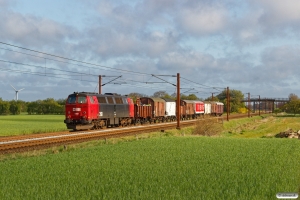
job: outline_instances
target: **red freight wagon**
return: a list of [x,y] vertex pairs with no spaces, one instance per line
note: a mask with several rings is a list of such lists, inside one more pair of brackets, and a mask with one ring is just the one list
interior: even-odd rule
[[194,101],[194,104],[195,114],[204,114],[204,103],[200,101]]
[[200,101],[188,100],[181,100],[180,106],[181,112],[181,119],[194,119],[199,117],[204,114],[204,103]]

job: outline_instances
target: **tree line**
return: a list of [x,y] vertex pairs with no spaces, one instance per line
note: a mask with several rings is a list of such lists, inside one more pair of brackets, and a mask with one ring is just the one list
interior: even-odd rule
[[13,100],[9,101],[5,101],[0,98],[0,115],[7,115],[11,114],[16,115],[20,114],[22,112],[27,112],[29,115],[34,114],[64,114],[65,112],[65,99],[60,99],[56,100],[52,98],[48,98],[44,100],[39,100],[31,102],[27,102],[20,100],[17,101]]
[[[14,100],[9,101],[5,101],[0,98],[0,115],[7,115],[11,114],[16,115],[20,114],[22,112],[27,112],[29,115],[34,114],[65,114],[65,105],[66,99],[60,99],[56,100],[52,98],[48,98],[44,100],[39,100],[30,102],[26,102],[21,100],[16,101]],[[230,96],[230,113],[240,113],[244,110],[248,110],[246,106],[242,101],[244,99],[244,95],[241,91],[237,90],[230,90],[229,94]],[[300,114],[300,98],[294,94],[290,94],[289,99],[290,101],[280,108],[277,108],[273,111],[276,113],[280,112],[284,112],[296,114]],[[188,100],[211,101],[218,101],[224,103],[224,105],[227,105],[227,91],[223,90],[218,94],[214,96],[210,96],[204,99],[203,98],[199,98],[194,94],[184,95],[186,94],[181,94],[180,97],[183,100]],[[144,97],[156,97],[168,99],[176,100],[177,96],[175,93],[169,94],[165,91],[156,91],[153,95],[149,96],[144,94],[138,93],[131,93],[127,95],[135,101],[137,98]],[[224,112],[227,112],[227,106],[224,106]]]
[[298,114],[300,114],[300,98],[295,94],[291,93],[289,96],[289,102],[284,105],[280,110],[275,110],[276,113],[282,111],[286,112],[287,113],[291,113],[295,115]]

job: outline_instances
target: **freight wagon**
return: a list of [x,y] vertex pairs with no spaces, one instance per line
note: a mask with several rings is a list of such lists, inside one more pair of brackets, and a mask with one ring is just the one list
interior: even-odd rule
[[164,98],[161,99],[165,100],[165,120],[168,121],[175,121],[176,119],[176,104],[175,100]]
[[166,101],[160,98],[143,97],[139,99],[141,106],[149,106],[151,112],[145,116],[141,116],[148,119],[150,123],[157,122],[161,122],[165,121]]
[[224,104],[220,102],[211,102],[211,115],[217,116],[221,116],[223,113],[224,108]]
[[181,120],[182,118],[183,120],[190,119],[194,119],[198,118],[202,115],[204,115],[204,103],[200,101],[188,100],[180,100]]

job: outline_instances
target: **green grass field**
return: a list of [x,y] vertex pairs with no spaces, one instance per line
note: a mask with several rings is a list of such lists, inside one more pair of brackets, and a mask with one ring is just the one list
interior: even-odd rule
[[[192,129],[188,128],[177,131],[168,131],[162,134],[169,137],[159,137],[161,133],[156,134],[156,137],[145,140],[130,140],[112,139],[106,144],[102,141],[96,141],[91,145],[83,145],[84,148],[73,148],[54,150],[46,150],[46,154],[38,156],[33,153],[33,157],[14,155],[0,159],[0,184],[1,188],[0,199],[252,199],[276,199],[276,192],[300,192],[300,141],[295,139],[260,138],[267,135],[273,135],[291,128],[295,130],[299,129],[299,117],[287,116],[289,117],[255,117],[236,120],[224,121],[224,130],[220,137],[205,137],[191,136]],[[32,133],[66,130],[62,115],[20,115],[18,116],[0,116],[0,135],[16,135]],[[182,131],[186,136],[182,138]]]
[[299,192],[300,176],[300,140],[282,139],[247,139],[235,138],[186,136],[184,137],[159,137],[141,140],[136,140],[114,144],[106,144],[99,142],[99,145],[82,149],[71,149],[53,154],[48,154],[41,156],[4,160],[0,162],[0,199],[117,199],[224,199],[263,200],[276,199],[276,192]]
[[62,131],[67,130],[65,125],[63,121],[64,119],[64,115],[30,115],[24,114],[22,115],[15,115],[1,116],[0,114],[0,136],[17,135],[29,134],[34,133],[42,133],[49,132]]

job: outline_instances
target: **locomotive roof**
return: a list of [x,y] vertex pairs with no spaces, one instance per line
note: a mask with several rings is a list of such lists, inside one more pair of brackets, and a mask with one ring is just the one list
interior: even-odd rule
[[126,97],[128,96],[119,95],[115,93],[109,93],[101,94],[93,92],[75,92],[72,94],[82,95],[86,95],[86,96],[90,95],[97,96],[109,96],[122,97]]
[[[90,92],[75,92],[72,94],[75,94],[80,95],[78,94],[83,95],[94,95],[98,93]],[[72,95],[71,93],[70,95]]]

